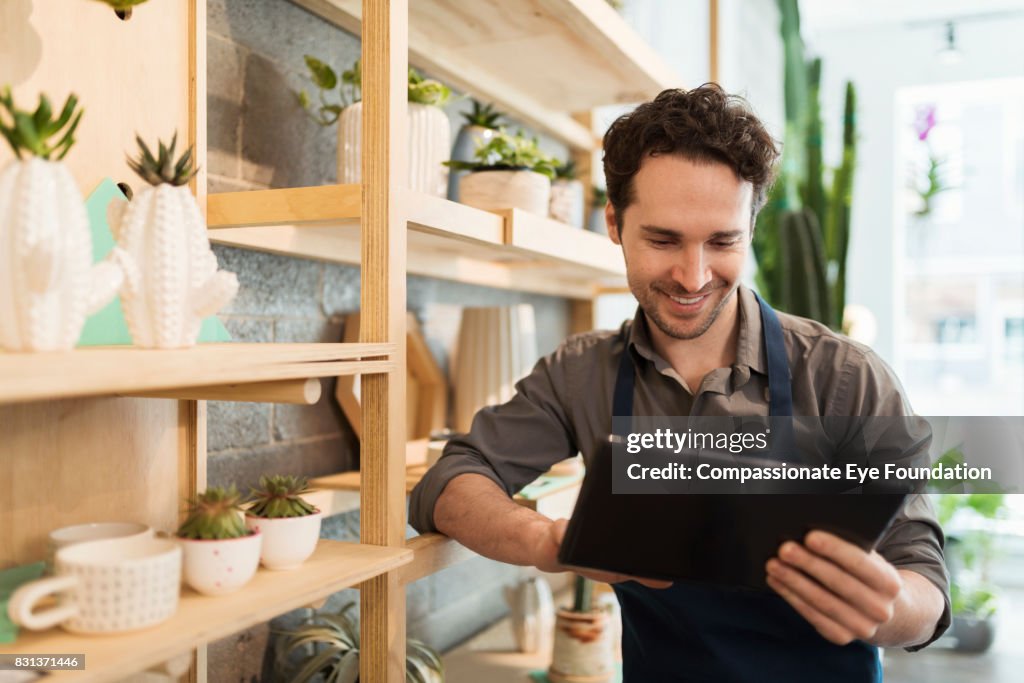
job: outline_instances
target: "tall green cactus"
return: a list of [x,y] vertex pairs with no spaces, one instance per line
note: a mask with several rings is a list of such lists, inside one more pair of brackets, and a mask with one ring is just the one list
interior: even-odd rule
[[823,154],[823,138],[820,103],[821,59],[804,60],[804,44],[799,32],[799,15],[797,0],[778,0],[785,59],[785,93],[786,115],[785,143],[779,178],[758,218],[753,245],[759,268],[757,282],[759,289],[771,304],[784,311],[818,320],[837,330],[841,328],[845,297],[845,283],[856,134],[855,121],[856,91],[851,83],[846,83],[842,163],[832,174],[832,186],[827,188]]

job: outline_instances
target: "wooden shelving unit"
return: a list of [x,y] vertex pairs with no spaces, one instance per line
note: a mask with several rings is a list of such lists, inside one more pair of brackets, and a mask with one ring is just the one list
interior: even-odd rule
[[203,596],[189,589],[183,589],[177,613],[170,619],[152,628],[112,637],[83,636],[71,634],[59,629],[33,633],[23,633],[12,647],[4,646],[3,652],[11,654],[52,653],[86,653],[86,670],[53,672],[47,681],[112,681],[162,663],[189,650],[268,620],[282,612],[312,604],[340,590],[409,564],[414,556],[412,550],[321,540],[313,556],[298,569],[287,571],[259,570],[253,580],[237,592],[222,596]]
[[[162,530],[177,526],[181,500],[206,487],[205,399],[307,402],[317,393],[315,378],[360,373],[363,434],[359,479],[360,544],[323,541],[312,559],[296,572],[262,572],[238,593],[213,599],[185,591],[177,616],[153,629],[116,636],[76,637],[59,630],[23,634],[0,652],[85,652],[89,668],[53,674],[51,680],[112,681],[195,648],[197,655],[190,681],[206,681],[204,644],[350,586],[361,589],[361,681],[374,683],[404,680],[406,584],[473,555],[466,548],[437,534],[405,540],[406,277],[409,273],[571,298],[574,328],[589,329],[591,300],[599,290],[625,281],[621,254],[604,238],[519,211],[486,212],[403,189],[408,174],[396,151],[406,117],[407,61],[569,144],[583,175],[599,143],[590,128],[589,110],[598,105],[646,99],[680,81],[603,0],[292,0],[362,38],[363,184],[206,195],[204,170],[192,187],[206,209],[213,242],[361,266],[361,324],[358,344],[206,344],[182,351],[109,347],[48,354],[0,354],[0,420],[5,436],[0,476],[0,567],[40,560],[50,528],[125,515]],[[123,156],[137,130],[147,140],[186,130],[201,170],[206,165],[206,0],[146,4],[130,21],[120,21],[104,3],[77,3],[71,21],[59,3],[39,3],[0,27],[0,42],[8,46],[16,73],[29,74],[14,87],[18,101],[75,91],[88,109],[68,163],[80,188],[87,192],[105,177],[131,178]]]

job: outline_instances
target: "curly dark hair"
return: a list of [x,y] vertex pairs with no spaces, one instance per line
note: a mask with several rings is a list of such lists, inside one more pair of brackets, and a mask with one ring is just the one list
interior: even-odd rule
[[753,184],[751,225],[766,201],[768,192],[774,180],[779,151],[775,141],[742,97],[727,94],[717,83],[707,83],[691,90],[669,89],[662,92],[653,100],[618,118],[605,133],[603,162],[609,199],[615,210],[618,227],[622,230],[622,216],[634,197],[633,179],[646,156],[677,154],[696,162],[718,162],[726,164],[741,178]]

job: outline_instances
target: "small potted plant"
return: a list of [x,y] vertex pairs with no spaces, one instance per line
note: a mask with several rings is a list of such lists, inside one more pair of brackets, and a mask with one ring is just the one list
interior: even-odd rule
[[111,217],[111,229],[118,243],[115,254],[125,273],[121,301],[127,326],[136,345],[149,348],[180,348],[193,346],[198,338],[203,319],[215,313],[233,298],[238,288],[236,274],[219,270],[216,256],[211,250],[204,218],[187,184],[195,173],[191,148],[175,160],[176,133],[168,147],[161,141],[155,156],[140,137],[136,138],[140,149],[138,159],[129,159],[129,166],[151,185],[136,193],[131,202],[115,204]]
[[[438,81],[426,78],[410,67],[408,77],[409,186],[413,190],[445,198],[447,192],[448,170],[441,164],[448,156],[451,146],[451,133],[448,119],[442,108],[451,97],[451,90]],[[318,91],[318,103],[314,104],[305,90],[297,93],[298,101],[320,125],[328,126],[338,122],[338,183],[361,183],[361,143],[362,121],[361,86],[361,67],[359,59],[339,77],[331,67],[317,58],[306,54],[305,59],[311,81]],[[338,88],[339,99],[331,102],[326,96]]]
[[246,511],[245,524],[251,530],[263,535],[261,563],[269,569],[291,569],[300,566],[314,551],[319,537],[322,515],[321,511],[303,499],[302,495],[311,492],[306,479],[293,476],[274,475],[262,475],[258,487],[252,489],[250,499],[254,502]]
[[555,633],[551,664],[548,673],[548,678],[554,683],[569,683],[582,680],[592,683],[607,683],[615,676],[613,629],[612,618],[608,610],[593,607],[593,581],[577,575],[574,590],[574,603],[572,609],[559,609],[556,613]]
[[570,160],[555,167],[555,177],[552,182],[549,209],[549,215],[554,219],[576,228],[583,228],[584,214],[584,188],[582,182],[576,178],[576,172],[575,163]]
[[211,595],[227,594],[238,590],[253,577],[259,565],[262,536],[246,527],[242,519],[241,496],[233,485],[229,488],[211,487],[190,501],[187,517],[176,533],[183,549],[183,577],[185,582],[200,593]]
[[477,148],[472,162],[452,160],[445,163],[453,169],[470,171],[460,180],[460,199],[462,203],[486,210],[498,210],[517,208],[547,217],[550,202],[551,180],[555,174],[555,160],[541,151],[536,138],[526,138],[521,130],[514,137],[502,128],[491,139]]
[[[275,666],[279,679],[288,683],[306,683],[314,679],[342,683],[354,683],[359,680],[359,656],[360,646],[358,625],[348,614],[356,605],[350,601],[336,614],[314,614],[295,629],[280,632],[275,648]],[[406,683],[444,683],[444,667],[439,655],[427,645],[414,639],[407,639],[406,670]]]
[[605,208],[608,201],[607,191],[603,188],[595,185],[593,188],[590,212],[586,228],[589,231],[601,234],[607,235],[607,226],[605,218]]
[[[472,161],[476,147],[487,143],[501,127],[501,118],[505,115],[494,109],[493,104],[485,104],[473,99],[471,111],[462,114],[465,122],[458,132],[451,154],[451,159],[458,161]],[[449,174],[448,199],[459,202],[459,194],[458,183],[466,171],[455,170]]]
[[120,268],[110,260],[93,265],[91,230],[83,199],[68,168],[61,161],[75,143],[74,134],[82,115],[74,95],[69,95],[60,113],[55,116],[47,95],[41,94],[35,112],[17,109],[9,86],[0,90],[0,132],[17,157],[0,170],[0,242],[4,254],[0,265],[0,327],[0,347],[13,351],[45,351],[68,350],[75,346],[88,315],[102,308],[114,297],[123,280]]

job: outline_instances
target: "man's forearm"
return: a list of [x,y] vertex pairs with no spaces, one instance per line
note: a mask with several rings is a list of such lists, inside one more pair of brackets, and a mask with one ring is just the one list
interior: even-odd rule
[[468,548],[486,557],[511,564],[532,566],[538,561],[537,545],[546,536],[551,520],[536,512],[517,504],[492,480],[477,474],[462,474],[450,481],[434,505],[434,522],[439,531],[455,539]]
[[943,596],[936,586],[919,574],[910,570],[899,570],[904,586],[894,606],[892,619],[879,627],[874,637],[869,640],[872,644],[888,647],[907,647],[924,642],[931,637],[944,608]]

